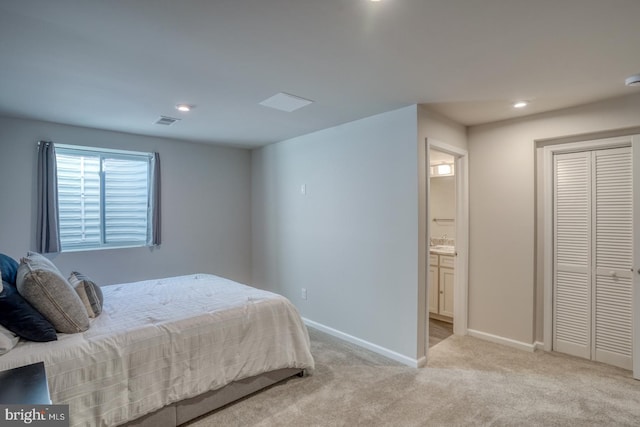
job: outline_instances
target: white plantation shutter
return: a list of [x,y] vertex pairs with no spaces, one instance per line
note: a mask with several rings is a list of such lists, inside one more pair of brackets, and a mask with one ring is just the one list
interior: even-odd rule
[[57,163],[59,216],[59,226],[62,249],[75,249],[89,245],[99,245],[101,241],[101,233],[100,206],[101,202],[100,181],[100,156],[80,156],[72,154],[62,154],[60,149],[57,149],[56,157]]
[[554,204],[555,208],[554,223],[555,244],[554,257],[554,320],[553,347],[558,351],[582,357],[590,358],[591,344],[591,283],[590,263],[591,217],[591,170],[589,153],[557,154],[554,159]]
[[129,154],[125,152],[109,152],[56,146],[56,155],[58,174],[59,228],[63,251],[105,247],[142,246],[147,244],[151,211],[150,206],[150,168],[151,156],[146,154]]
[[146,243],[147,239],[149,198],[149,159],[135,159],[105,158],[103,162],[104,180],[104,209],[105,243],[141,242]]

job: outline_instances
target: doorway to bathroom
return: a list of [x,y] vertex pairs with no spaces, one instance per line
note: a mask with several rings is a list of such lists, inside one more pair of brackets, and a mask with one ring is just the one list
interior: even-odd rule
[[427,349],[454,334],[465,335],[467,327],[468,215],[468,167],[466,151],[438,141],[428,139],[426,144],[427,218],[426,260],[427,282],[426,315]]
[[429,199],[428,204],[430,223],[429,250],[429,276],[430,280],[429,295],[429,348],[453,334],[454,316],[455,245],[456,237],[455,217],[456,209],[455,156],[432,148],[429,153]]

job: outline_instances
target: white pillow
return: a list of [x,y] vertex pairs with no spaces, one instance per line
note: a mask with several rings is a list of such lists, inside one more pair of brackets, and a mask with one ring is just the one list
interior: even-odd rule
[[19,338],[12,332],[8,330],[1,325],[0,326],[0,355],[4,354],[8,352],[18,344]]

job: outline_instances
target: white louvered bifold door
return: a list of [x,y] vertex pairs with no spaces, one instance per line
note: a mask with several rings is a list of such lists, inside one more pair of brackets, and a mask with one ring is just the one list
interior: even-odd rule
[[595,261],[594,270],[594,285],[593,359],[627,369],[632,369],[632,332],[633,228],[633,194],[632,183],[633,177],[631,147],[616,149],[593,151],[595,185],[594,190]]
[[591,168],[590,153],[581,153],[561,154],[554,156],[554,305],[553,350],[590,359],[591,349],[591,324],[592,302],[591,269]]
[[633,202],[633,175],[631,147],[564,154],[555,154],[554,159],[554,271],[553,350],[599,361],[628,369],[632,367]]

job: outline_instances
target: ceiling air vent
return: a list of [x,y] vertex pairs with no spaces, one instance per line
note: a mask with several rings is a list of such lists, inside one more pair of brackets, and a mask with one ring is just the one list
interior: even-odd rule
[[169,126],[180,120],[181,119],[164,116],[160,116],[160,118],[153,123],[155,124]]

